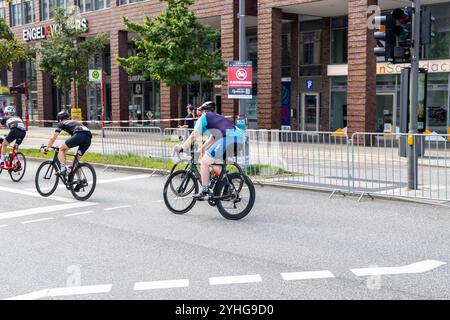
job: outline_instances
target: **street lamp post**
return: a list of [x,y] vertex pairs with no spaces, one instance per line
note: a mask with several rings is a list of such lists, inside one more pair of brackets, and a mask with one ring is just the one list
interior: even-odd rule
[[[239,61],[241,62],[245,62],[247,58],[246,53],[247,50],[246,45],[246,1],[244,0],[239,0]],[[243,105],[243,99],[239,99],[239,114],[242,114],[244,106]]]

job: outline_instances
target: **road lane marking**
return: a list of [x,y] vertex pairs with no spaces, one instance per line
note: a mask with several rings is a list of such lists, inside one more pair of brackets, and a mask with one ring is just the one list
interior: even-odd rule
[[[44,198],[34,189],[30,191],[14,189],[15,188],[11,188],[1,187],[0,185],[0,191],[24,195],[27,196],[39,198]],[[47,198],[49,199],[62,202],[71,203],[75,202],[76,200],[68,198],[65,198],[57,196],[51,196]]]
[[9,226],[8,225],[0,225],[0,228],[4,228]]
[[112,285],[110,284],[108,285],[82,286],[76,287],[55,288],[51,289],[46,289],[33,292],[26,294],[4,299],[2,300],[35,300],[48,297],[55,297],[73,295],[97,294],[100,293],[107,293],[111,291]]
[[254,275],[251,275],[233,276],[217,277],[213,277],[209,278],[209,281],[210,285],[215,285],[236,284],[251,283],[258,282],[262,282],[262,277],[258,274]]
[[130,205],[124,205],[126,206],[122,206],[107,208],[105,208],[104,211],[109,211],[116,210],[120,209],[129,208],[132,206]]
[[439,261],[433,260],[425,260],[420,262],[419,262],[408,265],[397,267],[387,267],[365,268],[351,269],[351,272],[358,276],[365,276],[384,275],[403,274],[407,274],[424,273],[430,271],[439,267],[447,263]]
[[103,184],[119,182],[127,181],[132,180],[136,180],[148,178],[152,177],[148,174],[143,174],[145,175],[136,175],[118,178],[103,180],[101,180],[97,181],[97,184]]
[[184,287],[189,287],[189,280],[187,279],[182,279],[178,280],[169,280],[161,281],[141,282],[135,283],[134,290],[137,291],[149,290],[160,289],[179,288]]
[[283,273],[281,273],[282,278],[286,281],[303,280],[313,279],[317,279],[334,278],[335,276],[331,272],[327,270],[322,270],[324,271],[301,272]]
[[58,205],[43,207],[28,209],[0,213],[0,220],[8,219],[26,216],[59,211],[63,211],[73,209],[77,209],[85,207],[98,205],[98,203],[90,202],[77,202],[73,203]]
[[82,215],[89,214],[93,213],[93,211],[87,211],[83,212],[75,213],[64,215],[64,217],[69,217]]
[[50,218],[45,218],[33,220],[30,220],[22,222],[22,224],[27,224],[40,222],[45,221],[51,220],[55,219],[52,217],[48,217]]

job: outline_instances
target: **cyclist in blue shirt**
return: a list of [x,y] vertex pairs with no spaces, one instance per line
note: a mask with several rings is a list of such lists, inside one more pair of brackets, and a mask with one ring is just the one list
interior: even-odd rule
[[207,141],[197,150],[201,154],[206,151],[200,162],[201,166],[202,189],[201,193],[195,196],[199,200],[209,200],[209,189],[210,167],[214,165],[217,160],[222,160],[226,154],[234,144],[243,145],[245,137],[245,133],[234,125],[230,120],[215,112],[215,102],[208,101],[197,109],[201,115],[195,125],[193,132],[181,146],[176,146],[174,151],[179,152],[189,149],[192,142],[202,135],[209,135]]

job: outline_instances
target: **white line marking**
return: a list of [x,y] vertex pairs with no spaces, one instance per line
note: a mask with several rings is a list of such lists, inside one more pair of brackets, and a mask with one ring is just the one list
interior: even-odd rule
[[84,207],[93,206],[99,204],[92,202],[78,202],[74,203],[66,204],[51,206],[29,209],[13,211],[8,212],[0,213],[0,220],[20,217],[39,214],[42,213],[47,213],[59,211],[63,211],[71,209],[78,209]]
[[33,220],[26,221],[22,222],[22,224],[26,224],[39,222],[51,220],[55,219],[52,217],[48,217],[50,218],[45,218]]
[[[14,193],[28,196],[32,197],[41,198],[43,197],[34,189],[30,191],[20,190],[12,188],[0,187],[0,191],[5,192]],[[62,202],[71,203],[75,202],[75,200],[73,199],[65,198],[57,196],[51,196],[47,198],[53,200]]]
[[69,217],[82,215],[89,214],[93,213],[93,211],[87,211],[83,212],[75,213],[64,215],[64,217]]
[[9,226],[8,225],[0,225],[0,228],[4,228]]
[[388,267],[372,268],[368,268],[350,269],[356,276],[367,276],[380,275],[401,274],[405,274],[424,273],[432,270],[446,264],[447,263],[439,261],[433,260],[425,260],[423,261],[404,266],[398,267]]
[[209,278],[209,281],[210,285],[216,285],[233,284],[252,283],[257,282],[261,282],[262,280],[261,276],[257,274],[258,275],[251,275],[235,276],[217,277],[213,277]]
[[107,208],[105,208],[104,211],[109,211],[121,209],[128,208],[132,207],[129,205],[124,205],[126,206],[122,206]]
[[61,288],[46,289],[33,292],[26,294],[4,299],[2,300],[35,300],[47,297],[54,297],[72,295],[94,294],[99,293],[107,293],[111,291],[112,285],[98,285],[94,286],[71,287]]
[[103,184],[119,182],[133,180],[131,181],[148,178],[152,177],[148,174],[144,174],[146,175],[137,175],[124,177],[112,179],[102,180],[97,181],[97,184]]
[[331,272],[327,270],[322,270],[324,271],[301,272],[283,273],[281,273],[282,278],[286,281],[301,280],[316,279],[333,278],[335,277]]
[[183,279],[179,280],[173,280],[161,281],[143,282],[135,283],[134,290],[137,291],[148,290],[161,289],[178,288],[185,287],[189,287],[189,280],[187,279]]

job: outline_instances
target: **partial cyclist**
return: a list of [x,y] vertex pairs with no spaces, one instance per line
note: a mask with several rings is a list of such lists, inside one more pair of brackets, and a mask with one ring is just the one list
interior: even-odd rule
[[[92,134],[90,130],[79,122],[75,120],[69,120],[70,116],[67,111],[62,111],[57,114],[58,125],[53,135],[49,141],[47,147],[43,148],[46,154],[53,145],[61,132],[64,131],[70,134],[72,136],[60,146],[58,157],[61,164],[61,169],[57,174],[64,176],[67,174],[66,154],[71,148],[79,147],[76,155],[78,162],[89,148],[91,144]],[[76,172],[80,186],[84,183],[83,177]]]
[[16,115],[16,111],[15,107],[11,106],[7,106],[4,111],[5,117],[1,119],[1,125],[8,127],[11,131],[9,133],[4,139],[0,137],[1,149],[0,166],[3,166],[5,162],[7,146],[14,142],[18,147],[22,143],[26,135],[26,129],[24,124],[21,118]]
[[234,125],[230,120],[223,116],[216,113],[216,107],[214,102],[208,101],[198,108],[198,112],[201,116],[196,123],[193,131],[183,144],[175,147],[175,152],[179,153],[189,149],[192,143],[199,137],[206,135],[210,137],[196,150],[202,155],[200,160],[201,168],[200,172],[201,176],[202,189],[200,193],[194,196],[197,200],[201,201],[208,200],[210,196],[209,186],[210,172],[210,168],[214,168],[214,164],[222,160],[232,146],[237,148],[243,145],[245,140],[245,133]]

